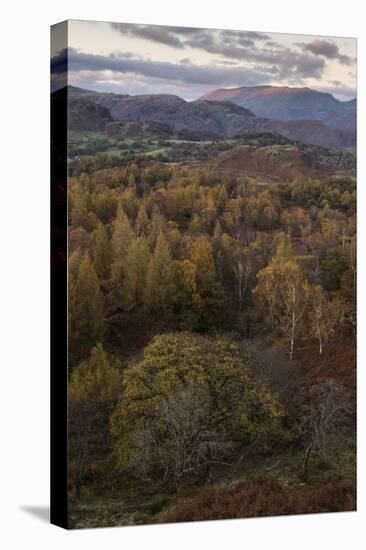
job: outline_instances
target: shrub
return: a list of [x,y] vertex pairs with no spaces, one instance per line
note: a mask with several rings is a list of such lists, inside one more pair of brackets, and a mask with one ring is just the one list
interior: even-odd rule
[[161,514],[160,520],[166,522],[225,519],[312,513],[346,511],[356,510],[356,490],[353,483],[337,483],[332,482],[315,487],[300,486],[296,487],[286,487],[273,480],[264,480],[258,479],[245,482],[229,488],[204,490],[199,496],[179,502],[175,507]]

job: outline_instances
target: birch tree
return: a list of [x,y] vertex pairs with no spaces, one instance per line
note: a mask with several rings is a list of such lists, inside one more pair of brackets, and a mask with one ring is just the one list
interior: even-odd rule
[[291,361],[293,359],[296,339],[298,332],[304,317],[308,301],[309,291],[309,286],[303,275],[300,267],[295,261],[291,260],[283,264],[277,263],[272,263],[257,274],[258,283],[253,292],[263,310],[269,317],[273,326],[278,328],[289,345],[289,355]]
[[312,289],[309,314],[311,335],[317,338],[319,345],[319,354],[323,355],[324,346],[329,340],[333,334],[335,328],[342,320],[344,312],[341,304],[338,299],[334,298],[332,299],[328,298],[320,285],[318,285]]
[[233,269],[234,275],[238,285],[238,296],[239,310],[241,310],[244,298],[248,288],[248,279],[252,271],[252,267],[250,258],[250,254],[248,248],[241,248],[234,253],[233,262]]

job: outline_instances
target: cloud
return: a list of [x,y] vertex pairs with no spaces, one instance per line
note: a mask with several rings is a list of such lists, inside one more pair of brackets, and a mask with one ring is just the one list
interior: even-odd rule
[[[112,28],[125,35],[136,37],[166,45],[176,49],[182,49],[191,48],[203,51],[225,60],[235,61],[253,65],[258,70],[266,72],[268,76],[291,79],[298,78],[319,78],[323,73],[325,66],[324,58],[315,56],[313,50],[304,51],[304,45],[299,44],[294,48],[286,47],[275,41],[275,39],[267,34],[253,31],[238,31],[181,27],[111,23]],[[342,60],[346,63],[345,56],[341,56]],[[327,54],[331,53],[328,46]]]
[[152,77],[147,78],[142,75],[135,75],[131,74],[127,75],[116,73],[110,76],[100,73],[95,73],[80,72],[76,73],[70,73],[70,83],[79,87],[102,92],[110,92],[134,95],[168,94],[177,95],[189,101],[194,100],[201,96],[209,90],[206,84],[192,84],[183,82],[178,84],[172,81],[166,81]]
[[136,37],[145,39],[167,45],[176,48],[183,48],[184,44],[177,35],[175,28],[150,25],[135,25],[119,23],[110,23],[111,27],[121,33]]
[[216,36],[211,32],[203,32],[198,35],[192,37],[185,43],[191,47],[204,50],[207,52],[223,58],[255,64],[273,76],[275,75],[282,78],[319,78],[322,74],[325,67],[325,60],[316,56],[283,46],[272,41],[270,43],[270,47],[254,47],[254,40],[249,40],[250,33],[244,33],[248,36],[245,39],[236,33],[232,35],[227,35],[223,40],[222,36]]
[[68,61],[67,50],[63,49],[56,52],[51,58],[51,93],[67,85],[68,81]]
[[308,51],[317,56],[321,56],[331,60],[336,59],[342,64],[346,65],[350,65],[352,63],[352,59],[349,56],[341,54],[338,46],[330,41],[319,39],[314,39],[311,43],[301,44],[304,50]]
[[66,49],[62,49],[60,50],[55,54],[51,57],[51,74],[53,75],[67,73],[68,53],[67,47]]
[[122,34],[140,38],[181,49],[187,46],[197,47],[195,44],[203,43],[200,47],[204,50],[204,41],[215,41],[219,44],[225,45],[236,45],[240,47],[252,47],[256,41],[265,41],[269,39],[268,34],[251,31],[238,31],[181,27],[161,26],[118,23],[110,23],[111,27]]
[[337,98],[343,101],[354,99],[357,95],[357,90],[350,86],[344,86],[341,82],[337,81],[330,81],[329,84],[320,84],[315,88],[319,91],[331,94]]
[[201,32],[190,37],[186,40],[185,45],[193,48],[202,50],[212,54],[214,54],[233,59],[241,59],[250,57],[252,51],[256,41],[263,39],[259,33],[231,31],[215,31],[203,29]]
[[272,36],[262,32],[209,29],[116,23],[110,23],[111,27],[122,34],[155,42],[178,49],[192,48],[203,51],[226,60],[235,60],[260,65],[260,69],[284,79],[309,78],[320,78],[324,70],[326,60],[337,60],[344,65],[351,65],[353,60],[348,56],[341,53],[338,47],[334,42],[323,39],[315,39],[309,43],[299,43],[287,48],[279,42]]
[[68,51],[64,50],[52,59],[52,70],[55,74],[63,66],[61,60],[68,56],[68,67],[71,72],[91,71],[99,73],[107,71],[120,74],[134,74],[164,80],[194,84],[203,84],[211,86],[224,85],[253,85],[260,81],[264,83],[268,82],[268,73],[259,69],[236,67],[230,67],[212,64],[204,65],[198,65],[191,63],[173,63],[132,58],[129,52],[125,54],[111,54],[106,56],[98,54],[85,53],[69,47]]
[[[274,81],[285,78],[289,81],[298,83],[299,79],[309,76],[320,76],[325,64],[324,60],[308,54],[295,54],[286,48],[280,48],[276,51],[270,52],[252,50],[247,57],[250,63],[245,65],[227,63],[227,59],[223,58],[221,63],[194,64],[189,58],[183,58],[175,63],[139,58],[130,52],[114,53],[107,55],[87,53],[72,48],[60,52],[52,58],[51,62],[53,75],[65,72],[66,62],[69,70],[74,79],[78,73],[88,74],[88,81],[92,80],[90,75],[94,75],[94,80],[101,85],[105,80],[107,88],[111,82],[120,82],[120,89],[130,89],[129,93],[135,93],[128,81],[132,74],[140,78],[139,89],[141,89],[141,77],[147,81],[155,78],[155,83],[161,93],[163,86],[175,89],[175,93],[179,95],[183,84],[186,97],[194,97],[212,88],[223,87],[251,86],[269,84]],[[213,49],[215,43],[210,43]]]

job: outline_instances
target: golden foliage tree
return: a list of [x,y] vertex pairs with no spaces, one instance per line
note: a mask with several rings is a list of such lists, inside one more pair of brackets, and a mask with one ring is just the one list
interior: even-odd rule
[[108,235],[106,228],[103,223],[99,222],[96,230],[95,239],[94,252],[93,250],[94,263],[97,274],[101,281],[105,281],[109,279],[111,271],[112,260],[113,254],[111,242]]
[[121,303],[123,283],[126,269],[126,259],[129,246],[133,240],[134,236],[128,217],[121,206],[120,206],[117,212],[117,216],[113,227],[112,240],[113,260],[111,268],[111,276],[113,292],[113,296],[117,303]]
[[100,342],[94,347],[92,348],[90,356],[88,360],[81,363],[72,373],[69,385],[69,392],[70,398],[82,401],[103,402],[115,401],[120,396],[122,379],[121,374],[121,367],[119,363],[110,361],[107,354]]
[[189,250],[189,261],[195,266],[197,291],[194,295],[194,300],[193,307],[196,320],[194,324],[191,328],[196,328],[201,329],[206,328],[212,324],[213,320],[217,319],[220,313],[223,303],[223,291],[222,286],[217,280],[216,271],[211,240],[205,235],[201,235],[191,239]]
[[149,219],[146,212],[145,204],[141,203],[136,220],[135,227],[135,232],[137,237],[139,237],[143,235],[146,235],[149,223]]
[[151,255],[150,252],[147,241],[144,237],[138,237],[132,241],[128,248],[126,260],[126,270],[123,285],[123,301],[124,305],[127,310],[132,310],[142,305],[146,286],[146,277]]
[[147,310],[155,313],[170,312],[173,299],[172,293],[173,291],[173,281],[172,260],[168,243],[162,230],[158,237],[153,255],[150,261],[146,278],[146,286],[144,296],[144,303]]
[[70,352],[72,356],[81,357],[85,356],[93,345],[102,339],[105,330],[104,315],[104,300],[100,288],[100,283],[93,264],[90,259],[87,253],[81,259],[77,273],[69,276],[69,334]]
[[133,238],[133,233],[128,217],[121,206],[118,209],[116,219],[113,227],[112,242],[113,252],[115,258],[124,258],[127,252],[128,247],[131,242]]

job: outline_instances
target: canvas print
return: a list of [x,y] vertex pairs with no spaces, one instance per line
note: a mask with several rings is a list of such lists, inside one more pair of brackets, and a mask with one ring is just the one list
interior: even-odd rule
[[55,439],[65,436],[64,489],[67,528],[117,526],[356,510],[356,38],[348,38],[72,20],[52,27],[51,86],[52,106],[65,106],[54,125],[53,140],[55,175],[55,217],[59,265],[64,267],[66,291],[65,350],[53,376],[67,371],[67,385],[55,388],[56,401],[65,389],[65,414]]

